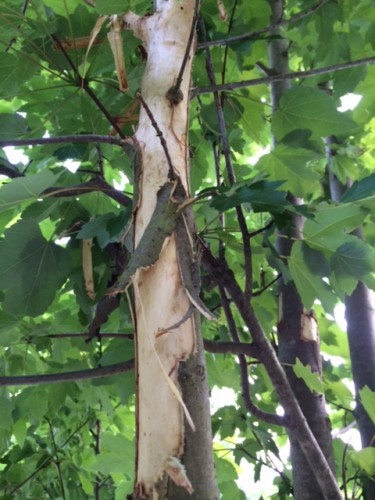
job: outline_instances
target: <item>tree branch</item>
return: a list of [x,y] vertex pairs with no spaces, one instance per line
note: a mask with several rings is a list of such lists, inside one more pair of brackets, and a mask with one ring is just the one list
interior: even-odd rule
[[0,376],[0,387],[5,386],[40,385],[42,384],[57,383],[89,379],[96,379],[115,375],[134,370],[134,360],[130,360],[125,362],[115,364],[104,367],[59,373],[35,375],[17,376]]
[[[242,354],[238,354],[238,358],[240,367],[241,388],[241,392],[245,407],[250,414],[261,420],[274,425],[286,426],[286,421],[285,417],[263,411],[253,403],[251,396],[249,380],[248,368],[245,356]],[[230,334],[235,344],[240,341],[234,319],[227,296],[223,287],[219,285],[219,291]]]
[[26,139],[4,140],[0,140],[0,147],[16,146],[28,146],[50,144],[79,143],[88,143],[92,142],[113,144],[115,145],[122,146],[122,140],[117,137],[103,135],[89,134],[68,135],[53,137],[34,138]]
[[214,92],[227,91],[254,86],[262,84],[268,84],[274,82],[301,78],[302,79],[318,75],[330,73],[336,71],[341,71],[350,68],[356,67],[367,64],[375,64],[375,57],[368,57],[362,59],[341,63],[334,65],[303,71],[292,72],[281,75],[273,75],[261,78],[223,84],[222,85],[218,84],[214,85],[197,87],[193,89],[191,94],[193,98],[201,94]]
[[262,353],[263,364],[270,378],[285,412],[285,420],[289,429],[294,435],[302,449],[308,462],[312,468],[326,498],[340,500],[341,496],[337,483],[321,449],[308,425],[306,420],[287,379],[284,371],[250,304],[244,302],[242,291],[234,277],[233,273],[224,262],[218,262],[203,242],[199,239],[202,249],[202,261],[208,271],[213,277],[217,283],[227,289],[253,339]]
[[49,188],[42,193],[41,196],[48,197],[50,196],[55,197],[66,197],[77,196],[96,191],[102,192],[119,203],[121,206],[132,206],[132,199],[123,193],[115,189],[99,176],[98,176],[93,179],[84,183],[75,186],[67,187],[57,187]]
[[215,341],[204,339],[204,347],[206,351],[211,353],[226,354],[239,354],[249,356],[261,360],[261,353],[257,347],[254,343],[248,343],[237,341]]

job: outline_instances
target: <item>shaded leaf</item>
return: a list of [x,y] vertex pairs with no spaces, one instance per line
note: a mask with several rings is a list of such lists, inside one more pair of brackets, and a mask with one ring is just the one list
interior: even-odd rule
[[375,424],[375,392],[371,390],[368,386],[364,386],[363,388],[359,390],[359,393],[362,404],[365,409],[367,413],[370,417],[373,423]]
[[225,191],[214,197],[210,205],[220,211],[225,211],[229,209],[240,205],[243,203],[249,203],[255,212],[270,212],[281,213],[285,211],[285,206],[290,205],[286,198],[287,193],[284,191],[278,191],[277,189],[283,182],[277,181],[271,182],[263,180],[259,180],[255,182],[243,183],[239,185],[235,185]]
[[46,189],[53,186],[61,174],[55,174],[48,170],[45,170],[36,174],[17,178],[8,183],[3,185],[0,189],[0,213],[13,207],[26,200],[32,200],[38,197]]
[[375,174],[372,174],[367,177],[359,181],[355,181],[353,184],[341,198],[341,202],[345,203],[349,203],[356,202],[364,200],[369,201],[368,199],[371,198],[374,203],[375,201]]
[[4,309],[8,312],[20,316],[26,315],[35,316],[42,314],[53,301],[56,291],[61,288],[69,272],[68,259],[64,250],[52,242],[46,240],[42,235],[38,225],[33,219],[25,219],[18,222],[5,231],[4,239],[0,243],[0,253],[2,257],[0,264],[0,286],[5,292]]
[[351,240],[345,243],[336,249],[331,259],[331,267],[335,274],[337,279],[347,275],[364,280],[370,272],[375,271],[375,254],[372,247],[358,238],[352,237]]
[[322,279],[320,276],[311,272],[305,261],[302,248],[302,241],[296,241],[293,245],[292,251],[288,261],[289,265],[289,269],[293,280],[301,297],[304,307],[308,310],[312,307],[315,299],[319,299],[324,308],[327,312],[332,312],[336,303],[336,299],[329,287]]
[[0,140],[10,140],[21,136],[25,134],[27,130],[27,123],[25,118],[19,114],[14,114],[0,113]]

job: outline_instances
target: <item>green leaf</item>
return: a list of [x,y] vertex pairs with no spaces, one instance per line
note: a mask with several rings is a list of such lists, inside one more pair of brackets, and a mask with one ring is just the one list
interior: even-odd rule
[[329,287],[322,279],[319,275],[315,274],[311,271],[306,263],[303,251],[303,243],[300,241],[296,241],[293,245],[292,251],[289,260],[288,260],[290,273],[299,293],[304,306],[308,310],[312,308],[315,298],[320,301],[327,312],[332,312],[336,303],[336,299]]
[[222,458],[216,458],[215,463],[215,468],[216,470],[219,483],[226,481],[233,480],[237,479],[238,477],[236,469],[232,462]]
[[306,87],[298,86],[287,90],[282,96],[278,110],[274,114],[272,120],[272,129],[277,139],[280,140],[287,134],[292,131],[298,129],[309,129],[315,134],[322,137],[334,134],[344,134],[353,133],[356,129],[358,125],[344,114],[339,112],[336,107],[334,100],[328,95],[322,91]]
[[95,456],[95,460],[89,465],[88,469],[94,471],[99,471],[104,474],[123,473],[125,472],[131,476],[134,466],[134,444],[121,434],[111,434],[107,432],[101,436],[101,453]]
[[373,423],[375,426],[375,392],[371,390],[368,386],[364,386],[363,388],[359,390],[360,399],[362,404]]
[[296,362],[293,366],[293,370],[296,376],[304,381],[308,388],[312,391],[319,393],[323,393],[323,385],[317,373],[313,373],[310,366],[306,364],[306,366],[302,364],[299,358],[297,357]]
[[375,253],[372,247],[360,239],[353,236],[350,241],[346,242],[336,249],[331,259],[331,268],[335,273],[337,280],[342,276],[352,276],[360,280],[364,280],[367,278],[368,274],[375,270]]
[[277,181],[271,182],[263,180],[253,182],[236,184],[225,191],[221,190],[221,193],[214,197],[210,205],[222,212],[245,203],[249,203],[255,212],[262,212],[281,213],[285,211],[285,206],[290,205],[286,199],[287,193],[284,191],[278,191],[277,189],[283,182]]
[[24,117],[19,114],[12,114],[0,113],[0,140],[9,140],[20,137],[26,133],[27,129],[27,123]]
[[3,185],[0,189],[0,213],[10,209],[22,202],[28,200],[32,200],[38,197],[46,189],[53,186],[61,174],[55,174],[48,170],[46,170],[35,174],[17,178],[8,183]]
[[83,226],[76,236],[79,239],[84,239],[96,237],[101,248],[104,248],[109,242],[119,242],[124,232],[124,229],[129,221],[131,213],[131,209],[130,206],[127,210],[126,207],[118,216],[112,213],[99,216],[85,224]]
[[287,182],[287,188],[297,196],[302,196],[313,191],[318,187],[319,175],[311,169],[311,161],[317,158],[316,154],[308,150],[301,148],[293,148],[280,144],[271,152],[261,157],[256,166],[258,170],[269,175],[271,180],[282,181]]
[[4,309],[8,312],[20,316],[26,315],[35,316],[42,314],[53,301],[56,291],[60,289],[64,282],[69,271],[69,266],[66,253],[63,249],[52,242],[47,241],[42,235],[38,225],[33,219],[25,219],[18,222],[5,231],[4,239],[0,243],[0,253],[2,257],[0,264],[0,288],[5,291]]
[[355,466],[356,466],[367,475],[371,477],[375,476],[375,447],[367,447],[357,451],[351,451],[349,454],[350,458]]
[[362,223],[366,212],[357,206],[351,205],[330,205],[326,203],[322,203],[316,212],[313,220],[307,219],[303,229],[305,241],[311,246],[317,249],[323,250],[334,251],[347,237],[345,233],[349,233],[356,228]]
[[96,10],[101,14],[109,14],[107,15],[123,13],[127,11],[129,7],[129,3],[125,0],[96,0],[95,5]]
[[345,194],[342,196],[341,201],[343,203],[350,203],[362,201],[372,201],[372,206],[374,209],[375,197],[375,174],[372,174],[367,177],[359,181],[355,181]]
[[12,412],[14,408],[14,404],[10,399],[5,397],[6,396],[0,396],[0,428],[6,429],[10,430],[13,424],[13,421]]

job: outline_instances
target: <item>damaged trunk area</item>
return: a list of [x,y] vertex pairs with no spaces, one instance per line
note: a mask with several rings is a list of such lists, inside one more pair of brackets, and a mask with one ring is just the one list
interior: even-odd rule
[[[202,342],[199,336],[199,310],[209,318],[209,313],[199,300],[199,277],[193,242],[194,224],[190,207],[185,207],[189,202],[188,116],[190,76],[193,50],[192,37],[195,28],[196,14],[194,1],[177,2],[162,2],[152,16],[139,17],[132,13],[125,15],[126,24],[142,42],[148,56],[140,93],[141,107],[139,122],[133,141],[137,148],[136,162],[137,198],[134,208],[134,256],[139,254],[141,260],[135,264],[136,271],[132,278],[135,306],[136,342],[136,377],[137,413],[136,475],[135,498],[163,498],[171,480],[176,486],[174,495],[187,494],[190,498],[194,491],[200,491],[198,498],[217,498],[217,489],[214,477],[212,447],[195,439],[196,446],[200,446],[200,451],[194,450],[195,457],[199,457],[198,464],[191,462],[186,471],[184,464],[184,417],[190,433],[195,433],[197,421],[208,440],[212,444],[207,380],[205,370]],[[179,381],[180,366],[191,358],[200,374],[198,387],[184,388],[184,397],[194,406],[186,407],[180,392]],[[205,392],[204,407],[194,407],[195,396],[188,393],[194,391]],[[196,471],[190,478],[189,470],[194,465]],[[205,470],[205,477],[198,478],[201,470]],[[184,381],[191,375],[180,375]]]

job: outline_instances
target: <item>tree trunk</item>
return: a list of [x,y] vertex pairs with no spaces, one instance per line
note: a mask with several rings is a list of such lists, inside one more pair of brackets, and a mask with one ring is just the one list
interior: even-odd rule
[[[345,315],[347,323],[347,331],[354,386],[355,384],[356,402],[355,414],[361,438],[362,447],[374,446],[375,426],[362,405],[359,396],[359,392],[364,386],[368,386],[371,390],[375,392],[375,306],[374,295],[363,282],[359,282],[351,295],[345,297]],[[344,186],[331,171],[330,164],[334,152],[330,149],[330,140],[327,140],[327,151],[329,175],[329,180],[331,196],[334,201],[339,201],[348,186]],[[375,480],[367,479],[364,484],[366,499],[375,498]],[[352,233],[359,238],[363,238],[362,230],[358,228]],[[336,142],[333,137],[331,141]]]
[[[137,419],[136,480],[134,496],[138,498],[163,498],[168,474],[179,485],[175,490],[191,492],[194,488],[212,492],[199,498],[216,498],[217,492],[214,477],[210,423],[208,392],[205,377],[196,377],[194,364],[198,364],[204,375],[205,369],[201,342],[197,337],[194,315],[186,316],[191,304],[180,276],[174,233],[165,239],[160,255],[155,264],[145,269],[139,269],[133,278],[135,302],[136,341]],[[147,55],[147,62],[141,86],[142,102],[139,123],[135,137],[142,152],[142,166],[139,178],[139,194],[134,217],[135,249],[152,218],[159,189],[171,180],[171,173],[180,180],[187,194],[189,193],[189,171],[187,138],[190,76],[193,50],[189,49],[189,56],[183,74],[181,88],[183,100],[175,105],[166,97],[168,90],[175,85],[187,47],[195,10],[195,0],[156,2],[156,11],[152,16],[140,18],[131,12],[125,16],[127,24],[143,42]],[[183,410],[188,415],[183,403],[178,386],[178,375],[181,362],[185,361],[198,350],[197,356],[185,366],[188,376],[193,378],[198,395],[206,397],[205,404],[200,403],[191,409],[197,425],[202,425],[210,443],[195,439],[187,444],[186,472],[180,461],[185,451],[184,436]],[[183,395],[192,401],[190,389],[186,388]],[[195,460],[188,459],[191,449]],[[202,478],[201,470],[206,470],[206,475]]]
[[[297,358],[305,365],[309,365],[314,373],[321,374],[321,362],[318,336],[307,339],[302,330],[302,324],[306,324],[314,331],[316,326],[316,321],[312,313],[304,310],[301,300],[293,283],[283,284],[279,287],[279,294],[278,353],[280,362],[284,365],[287,377],[309,426],[317,441],[333,472],[335,472],[330,425],[325,406],[325,400],[323,396],[311,392],[304,382],[296,377],[291,365],[295,364]],[[311,469],[300,446],[293,433],[289,433],[294,490],[294,495],[297,500],[318,500],[324,497]],[[269,42],[269,51],[270,69],[277,74],[286,74],[289,70],[288,65],[287,42],[283,39],[276,39]],[[293,238],[300,239],[303,223],[302,217],[295,216],[293,220],[294,227],[292,235],[287,232],[280,232],[278,239],[278,249],[281,256],[290,256]],[[271,83],[271,98],[273,110],[277,110],[281,96],[290,86],[289,80]],[[283,0],[269,0],[272,12],[271,24],[278,22],[283,16]],[[290,201],[296,205],[302,202],[291,196]],[[273,30],[273,34],[280,35],[279,30]]]

